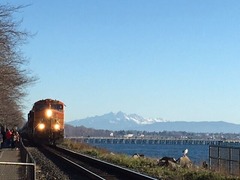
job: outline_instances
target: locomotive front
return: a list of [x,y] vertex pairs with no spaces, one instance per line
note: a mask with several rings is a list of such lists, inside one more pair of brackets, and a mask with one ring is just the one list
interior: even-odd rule
[[31,127],[29,132],[34,140],[43,143],[49,143],[54,144],[58,143],[63,140],[64,136],[64,105],[61,101],[49,99],[45,99],[47,100],[41,100],[35,103],[31,111],[29,112],[28,117],[28,125]]

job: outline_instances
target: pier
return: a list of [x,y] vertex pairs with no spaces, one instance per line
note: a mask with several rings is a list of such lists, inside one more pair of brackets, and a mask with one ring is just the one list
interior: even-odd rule
[[224,140],[226,141],[220,140],[211,140],[191,139],[170,139],[150,138],[132,138],[104,137],[69,137],[66,139],[70,139],[79,142],[81,142],[93,144],[159,144],[178,145],[224,145],[224,144],[231,145],[240,145],[240,141],[234,141]]

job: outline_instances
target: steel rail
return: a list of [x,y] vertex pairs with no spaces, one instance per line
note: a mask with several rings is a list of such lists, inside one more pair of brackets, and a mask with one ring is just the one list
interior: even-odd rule
[[[81,177],[81,179],[84,179],[85,178],[88,179],[104,180],[104,178],[103,178],[97,174],[89,170],[73,161],[65,157],[60,154],[55,152],[54,149],[45,146],[41,146],[47,154],[55,159],[55,161],[61,162],[61,164],[67,165],[69,169],[71,169],[72,172],[74,169],[74,176],[76,176]],[[83,178],[82,177],[85,177]]]
[[92,166],[102,171],[104,171],[108,174],[112,175],[112,178],[115,177],[115,179],[129,179],[148,180],[156,180],[156,178],[151,177],[134,171],[129,169],[118,166],[92,157],[67,149],[57,146],[53,148],[65,155],[69,156],[82,162],[89,164],[89,166]]

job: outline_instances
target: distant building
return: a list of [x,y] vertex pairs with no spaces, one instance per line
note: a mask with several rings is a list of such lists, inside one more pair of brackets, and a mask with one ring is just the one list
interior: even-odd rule
[[123,136],[125,137],[123,138],[131,138],[135,135],[133,134],[128,134]]

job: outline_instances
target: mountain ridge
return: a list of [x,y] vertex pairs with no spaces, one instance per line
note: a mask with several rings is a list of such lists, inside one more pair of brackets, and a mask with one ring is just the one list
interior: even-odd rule
[[88,117],[84,119],[80,119],[67,122],[66,123],[73,126],[84,126],[89,128],[100,129],[110,130],[114,131],[123,130],[131,130],[150,131],[148,132],[155,131],[181,131],[192,132],[213,133],[220,133],[218,132],[227,133],[239,133],[240,129],[240,125],[238,124],[230,123],[222,121],[197,121],[199,122],[191,121],[167,121],[161,118],[143,118],[142,116],[135,114],[130,114],[128,115],[120,111],[116,113],[112,112],[99,116]]

